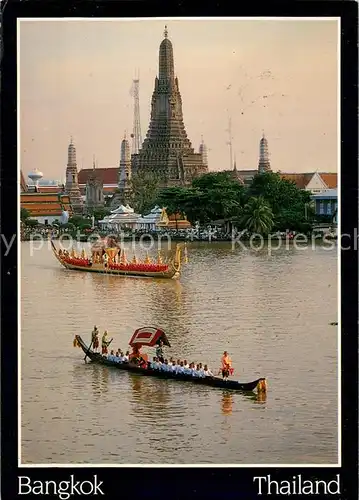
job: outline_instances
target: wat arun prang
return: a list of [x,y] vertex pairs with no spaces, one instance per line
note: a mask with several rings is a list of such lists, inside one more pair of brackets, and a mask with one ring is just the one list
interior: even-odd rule
[[155,80],[155,86],[151,103],[151,115],[149,127],[146,137],[138,154],[132,155],[132,174],[145,173],[158,176],[161,187],[166,187],[190,185],[193,178],[209,172],[205,153],[195,153],[191,143],[187,136],[183,122],[182,101],[179,90],[178,79],[175,75],[172,43],[168,38],[167,26],[165,27],[164,38],[160,45],[159,54],[159,73]]

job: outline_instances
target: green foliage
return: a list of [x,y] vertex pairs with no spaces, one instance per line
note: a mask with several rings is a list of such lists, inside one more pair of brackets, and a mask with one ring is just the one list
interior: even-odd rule
[[24,222],[27,227],[35,227],[40,223],[35,219],[27,218]]
[[131,204],[137,213],[145,213],[150,211],[154,206],[158,195],[159,187],[159,180],[157,176],[151,173],[141,171],[132,176],[131,181]]
[[70,217],[66,226],[69,228],[73,227],[80,230],[81,231],[88,228],[91,228],[91,221],[87,218],[81,217],[83,216],[76,216],[78,215]]
[[251,232],[260,234],[265,235],[269,234],[273,226],[273,213],[270,207],[263,197],[259,196],[250,198],[245,206],[242,214],[239,220],[240,225],[244,228]]
[[30,212],[26,209],[22,207],[20,209],[20,220],[23,222],[30,218]]
[[268,203],[272,210],[274,217],[274,222],[273,229],[283,231],[287,229],[301,231],[303,226],[307,227],[309,223],[313,220],[314,213],[310,201],[310,192],[298,188],[293,181],[282,179],[278,173],[268,172],[267,173],[259,174],[255,176],[249,189],[249,194],[254,197],[261,196]]
[[159,206],[165,206],[169,215],[177,213],[185,214],[191,223],[198,221],[203,224],[218,219],[231,217],[240,213],[241,207],[244,197],[244,187],[225,172],[206,174],[198,178],[194,179],[190,188],[180,187],[167,188],[160,191],[156,201]]
[[104,207],[102,208],[95,208],[92,210],[90,215],[93,216],[94,216],[96,222],[97,221],[102,220],[105,216],[109,215],[111,211],[108,207]]
[[168,215],[179,213],[186,216],[191,223],[198,221],[203,224],[220,219],[232,219],[237,220],[238,224],[251,231],[266,234],[270,231],[283,231],[287,229],[305,232],[309,231],[314,218],[314,213],[309,192],[297,188],[294,182],[284,179],[277,173],[270,172],[256,175],[248,189],[239,183],[237,179],[233,178],[230,172],[211,172],[193,180],[191,187],[176,187],[159,190],[157,180],[145,174],[138,175],[133,178],[134,208],[141,213],[146,213],[156,205],[167,208]]

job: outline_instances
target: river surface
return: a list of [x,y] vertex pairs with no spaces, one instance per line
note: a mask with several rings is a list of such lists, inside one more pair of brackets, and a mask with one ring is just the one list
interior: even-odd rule
[[[232,248],[230,243],[193,243],[189,245],[189,262],[184,268],[180,281],[133,279],[69,271],[60,267],[46,244],[42,249],[31,252],[31,242],[22,242],[21,250],[21,461],[25,464],[57,464],[72,463],[103,464],[322,464],[337,463],[338,437],[337,328],[328,324],[337,320],[337,251],[318,246],[314,249],[282,248],[268,255],[267,248],[257,251]],[[254,396],[172,381],[143,378],[119,370],[84,363],[83,351],[73,347],[74,334],[81,334],[87,342],[94,324],[114,338],[112,347],[125,349],[135,328],[153,324],[163,327],[169,334],[172,347],[166,349],[166,354],[208,364],[214,370],[218,370],[220,357],[225,349],[229,351],[235,368],[234,379],[250,381],[262,376],[268,378],[268,394],[262,402]]]

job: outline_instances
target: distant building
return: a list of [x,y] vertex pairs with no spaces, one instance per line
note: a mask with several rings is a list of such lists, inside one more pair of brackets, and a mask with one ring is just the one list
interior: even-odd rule
[[121,143],[120,161],[119,165],[118,178],[118,184],[116,192],[113,197],[111,204],[114,207],[120,204],[125,205],[130,202],[131,192],[131,160],[130,145],[127,139],[125,134],[124,138]]
[[25,192],[28,191],[28,187],[23,174],[22,170],[20,170],[20,190],[21,192]]
[[333,222],[337,222],[338,197],[337,189],[330,189],[324,192],[315,194],[311,196],[311,198],[315,205],[315,215],[325,215],[333,217]]
[[101,228],[105,229],[116,230],[118,231],[122,229],[132,229],[136,228],[138,219],[141,217],[140,215],[135,213],[133,208],[129,206],[120,205],[117,209],[111,211],[110,215],[99,221]]
[[164,222],[168,223],[168,218],[166,213],[164,209],[160,208],[159,206],[155,206],[150,213],[144,216],[140,217],[137,221],[137,229],[141,230],[150,231],[154,231],[158,229],[158,225],[160,222]]
[[269,156],[268,142],[263,132],[263,135],[260,141],[259,163],[258,164],[258,173],[262,173],[271,172],[269,157]]
[[337,188],[337,173],[321,173],[317,172],[309,173],[288,173],[278,172],[282,178],[293,181],[299,189],[303,189],[309,191],[314,194],[319,193],[323,193],[331,189]]
[[68,147],[68,161],[66,171],[66,178],[65,191],[69,196],[71,200],[72,207],[75,214],[82,214],[84,206],[82,197],[79,188],[77,167],[76,158],[76,149],[71,137],[70,143]]
[[87,179],[86,188],[86,209],[102,208],[104,205],[103,187],[103,183],[100,177],[97,173],[95,165],[95,158],[93,161],[93,168]]
[[[96,167],[96,174],[98,178],[102,181],[103,186],[103,190],[104,196],[113,194],[118,187],[119,171],[118,167],[112,167],[102,168]],[[79,188],[82,195],[85,195],[86,191],[86,186],[88,179],[92,174],[94,168],[90,168],[86,169],[81,169],[78,174],[78,178]]]
[[52,193],[47,193],[25,192],[20,194],[20,206],[28,211],[32,219],[36,219],[40,224],[51,225],[56,220],[60,221],[66,211],[71,218],[73,212],[69,196],[64,194]]

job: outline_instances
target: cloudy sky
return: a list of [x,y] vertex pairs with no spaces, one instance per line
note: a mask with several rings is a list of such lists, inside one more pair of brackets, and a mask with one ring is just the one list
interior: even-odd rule
[[189,20],[172,19],[140,20],[88,20],[21,21],[19,39],[21,166],[25,175],[35,167],[43,171],[45,178],[63,179],[66,167],[68,143],[72,134],[77,148],[78,168],[90,168],[95,153],[99,167],[115,166],[119,163],[120,146],[125,130],[130,134],[133,126],[133,104],[129,89],[138,68],[140,73],[141,126],[143,138],[148,130],[151,97],[158,68],[158,51],[166,23],[174,49],[175,70],[179,80],[186,130],[194,148],[198,150],[202,134],[209,149],[209,170],[229,169],[228,118],[232,119],[232,140],[238,168],[248,169],[257,168],[260,138],[263,130],[268,138],[272,169],[289,172],[337,171],[337,22],[333,20]]

